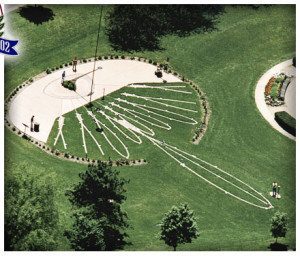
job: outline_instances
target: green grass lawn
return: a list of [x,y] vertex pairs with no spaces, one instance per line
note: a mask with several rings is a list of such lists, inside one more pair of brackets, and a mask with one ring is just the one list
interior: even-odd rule
[[[155,133],[154,137],[180,147],[183,148],[191,142],[195,129],[198,125],[193,125],[170,120],[160,116],[151,113],[151,117],[155,118],[159,121],[143,116],[150,114],[145,111],[117,101],[115,99],[120,98],[134,103],[147,104],[149,110],[155,113],[171,118],[175,118],[181,121],[192,121],[184,117],[192,118],[200,123],[202,113],[202,109],[197,94],[188,84],[182,83],[168,83],[166,84],[147,84],[147,86],[185,86],[185,88],[176,88],[179,90],[183,90],[192,94],[187,94],[177,93],[173,91],[164,91],[157,89],[140,89],[125,87],[107,96],[104,101],[100,99],[93,102],[94,108],[98,107],[99,109],[104,110],[104,106],[111,106],[110,103],[114,102],[124,108],[139,112],[138,116],[145,120],[138,119],[132,114],[126,112],[122,109],[115,107],[113,109],[118,112],[127,116],[129,121],[141,129],[146,130],[143,124],[152,129]],[[58,132],[58,122],[55,123],[48,139],[48,144],[53,147],[65,152],[81,157],[85,157],[80,123],[76,117],[76,112],[81,114],[85,125],[91,132],[98,141],[105,153],[104,157],[93,140],[85,130],[85,138],[89,158],[96,159],[109,160],[107,159],[117,160],[123,157],[113,150],[102,134],[96,131],[96,124],[87,113],[87,108],[84,106],[74,111],[70,112],[65,115],[65,120],[63,130],[64,137],[68,147],[66,151],[60,138],[54,147],[54,142]],[[101,115],[94,111],[96,117],[107,127],[117,134],[120,139],[129,149],[130,159],[138,159],[146,157],[144,152],[157,150],[149,143],[146,138],[140,136],[143,142],[140,146],[127,138],[116,129],[114,129],[113,125]],[[197,111],[197,113],[165,106],[154,102],[123,96],[122,93],[128,93],[146,97],[149,97],[170,99],[193,102],[197,104],[189,104],[181,102],[173,102],[159,101],[162,103],[166,103],[173,106]],[[122,145],[108,130],[103,127],[106,136],[118,150],[125,154],[125,150]],[[159,120],[170,125],[172,129],[166,130],[150,124],[147,122],[153,122],[160,125]],[[133,139],[135,137],[119,124],[118,128]],[[168,110],[168,113],[153,109],[151,107]],[[110,117],[114,116],[110,111],[105,111]],[[139,121],[139,123],[135,123],[132,119]],[[177,114],[175,115],[169,112]]]
[[[148,159],[148,165],[129,167],[120,167],[121,175],[131,180],[127,188],[127,200],[123,207],[128,213],[132,227],[129,231],[131,245],[125,250],[170,250],[163,242],[158,240],[159,227],[157,226],[163,215],[172,205],[187,202],[195,212],[201,236],[192,243],[180,246],[178,250],[266,250],[272,239],[269,231],[270,219],[276,210],[287,212],[289,217],[289,230],[286,238],[278,240],[288,244],[292,249],[295,245],[295,143],[274,130],[262,117],[256,107],[254,97],[254,91],[256,83],[262,74],[272,66],[295,55],[295,6],[280,6],[262,7],[256,10],[244,7],[226,7],[226,11],[219,19],[218,29],[212,32],[203,34],[194,34],[187,37],[166,36],[162,41],[163,50],[154,52],[130,53],[134,55],[143,56],[160,61],[170,57],[170,65],[181,74],[196,82],[207,95],[212,112],[208,130],[198,146],[190,144],[191,133],[183,132],[180,138],[165,134],[172,143],[178,143],[184,149],[220,167],[246,182],[265,195],[271,190],[271,185],[274,180],[281,186],[282,200],[269,199],[275,208],[268,211],[252,207],[227,196],[184,170],[159,151],[147,149],[140,153],[134,148],[131,154]],[[48,67],[57,66],[72,59],[75,54],[79,58],[92,56],[96,39],[97,23],[97,9],[93,6],[56,6],[51,6],[55,14],[54,20],[39,26],[30,23],[19,16],[17,12],[13,12],[9,16],[11,30],[22,43],[22,56],[15,61],[6,61],[5,70],[5,95],[24,80],[43,71]],[[41,172],[53,173],[55,178],[56,203],[59,208],[61,233],[71,225],[70,212],[70,205],[64,194],[66,189],[78,181],[78,173],[85,170],[85,166],[61,160],[46,154],[34,146],[16,136],[7,130],[5,138],[6,158],[15,163],[26,162],[34,166],[40,167]],[[114,54],[103,32],[100,39],[100,55]],[[60,250],[69,250],[68,241],[62,236],[60,240]],[[146,142],[142,148],[149,147]]]

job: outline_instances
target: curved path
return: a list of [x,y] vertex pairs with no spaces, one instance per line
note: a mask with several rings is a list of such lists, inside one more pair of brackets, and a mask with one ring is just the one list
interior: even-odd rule
[[[36,133],[27,129],[28,135],[42,142],[46,142],[56,118],[86,104],[89,99],[89,95],[91,83],[93,66],[94,62],[87,63],[78,65],[76,75],[72,70],[71,66],[59,70],[37,80],[21,91],[17,95],[12,101],[9,108],[8,119],[20,130],[24,130],[24,124],[30,127],[30,118],[35,115],[35,121],[40,124],[40,132]],[[106,95],[127,85],[133,83],[162,83],[163,79],[169,82],[181,82],[181,80],[172,74],[163,73],[163,78],[157,78],[154,73],[156,69],[154,65],[143,62],[132,60],[117,60],[102,60],[96,62],[95,83],[93,90],[92,101],[102,98],[104,91]],[[66,73],[66,79],[72,79],[83,76],[76,81],[77,92],[71,91],[61,86],[61,75],[64,70]],[[77,99],[73,103],[72,100]]]
[[282,111],[287,111],[290,115],[294,116],[296,106],[295,103],[295,99],[292,103],[291,99],[295,98],[295,81],[293,78],[291,85],[289,85],[286,94],[286,102],[284,106],[278,107],[274,107],[268,106],[265,102],[265,97],[264,95],[265,87],[271,77],[282,72],[286,74],[295,76],[295,69],[292,65],[292,58],[279,64],[273,67],[266,72],[259,80],[256,86],[255,93],[255,101],[258,108],[263,117],[268,121],[271,126],[282,134],[291,139],[296,141],[296,138],[278,125],[274,118],[275,116],[275,112]]

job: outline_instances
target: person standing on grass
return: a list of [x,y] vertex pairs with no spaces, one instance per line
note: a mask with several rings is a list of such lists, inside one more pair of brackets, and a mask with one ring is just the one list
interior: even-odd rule
[[62,79],[61,84],[63,85],[65,78],[66,74],[64,70],[62,74]]
[[272,196],[275,197],[276,196],[277,184],[275,181],[272,183]]
[[77,72],[77,64],[78,60],[77,62],[77,57],[75,57],[72,62],[72,68],[73,72]]

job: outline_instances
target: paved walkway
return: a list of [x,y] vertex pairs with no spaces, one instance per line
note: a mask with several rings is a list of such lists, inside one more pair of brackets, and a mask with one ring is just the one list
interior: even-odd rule
[[[18,93],[11,103],[9,108],[8,117],[13,124],[20,130],[24,131],[24,124],[30,126],[30,118],[35,115],[35,121],[40,124],[40,133],[31,132],[27,128],[27,133],[34,138],[43,142],[46,142],[56,118],[84,105],[89,102],[89,96],[92,78],[93,62],[77,65],[77,73],[72,72],[72,67],[68,67],[54,72],[42,78],[35,81],[30,85]],[[93,101],[102,97],[103,93],[108,94],[132,83],[162,83],[163,79],[169,82],[180,82],[180,79],[171,74],[163,73],[163,78],[157,78],[154,74],[156,67],[150,64],[138,61],[130,60],[104,60],[96,62],[95,80],[95,84],[93,89],[92,100]],[[76,81],[77,91],[71,91],[61,86],[61,75],[64,70],[66,73],[66,79],[72,79],[84,75]]]
[[[277,130],[284,135],[293,140],[297,140],[294,136],[287,132],[278,125],[274,118],[276,112],[280,111],[284,111],[288,112],[291,116],[295,117],[296,111],[296,94],[295,92],[296,88],[296,84],[295,79],[296,73],[295,69],[292,65],[292,60],[290,59],[279,64],[273,67],[266,72],[259,80],[256,87],[255,94],[255,98],[256,104],[259,110],[262,115],[270,124],[273,128]],[[290,76],[294,76],[291,83],[288,87],[285,97],[285,105],[278,107],[273,107],[266,105],[264,97],[264,93],[265,87],[271,77],[277,74],[281,73],[282,72]]]

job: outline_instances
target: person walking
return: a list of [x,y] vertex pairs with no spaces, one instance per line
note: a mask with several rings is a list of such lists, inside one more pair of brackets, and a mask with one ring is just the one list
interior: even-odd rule
[[64,84],[66,74],[64,70],[62,74],[62,79],[61,83],[63,86],[63,82]]
[[75,57],[72,62],[72,68],[73,72],[77,72],[77,64],[78,60],[77,62],[77,57]]

